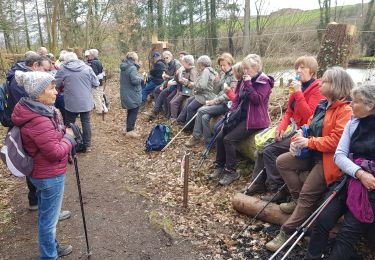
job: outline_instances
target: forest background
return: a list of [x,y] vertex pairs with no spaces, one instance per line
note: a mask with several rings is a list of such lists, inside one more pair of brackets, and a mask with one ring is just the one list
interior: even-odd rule
[[[82,49],[95,48],[101,52],[101,58],[108,69],[117,68],[121,57],[129,50],[134,50],[140,53],[141,58],[145,59],[150,51],[152,34],[160,40],[168,42],[173,53],[184,50],[196,56],[207,54],[213,57],[222,52],[227,51],[239,58],[251,52],[266,57],[266,71],[278,70],[280,66],[290,66],[295,58],[303,54],[318,54],[321,39],[327,24],[333,21],[340,23],[351,23],[358,27],[358,36],[352,57],[367,56],[375,56],[375,25],[374,21],[375,11],[374,0],[353,5],[337,6],[337,0],[316,0],[320,8],[306,11],[291,8],[270,12],[270,1],[264,0],[131,0],[22,0],[11,1],[0,0],[0,46],[4,52],[21,54],[28,50],[35,50],[39,46],[45,46],[53,53],[57,55],[60,49],[69,47]],[[250,16],[250,4],[255,7],[255,15]],[[5,70],[10,66],[4,61],[1,69]]]

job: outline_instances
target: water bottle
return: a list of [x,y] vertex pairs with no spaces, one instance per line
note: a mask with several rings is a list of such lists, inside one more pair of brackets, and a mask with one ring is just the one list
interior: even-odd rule
[[[289,86],[289,92],[292,93],[294,92],[294,88],[290,85]],[[300,75],[296,75],[295,80],[300,81]]]
[[[298,137],[303,137],[303,131],[300,129],[299,128],[296,132],[297,133],[293,136],[293,140],[294,139]],[[296,147],[295,152],[295,156],[297,157],[301,155],[301,153],[302,149],[300,147]]]

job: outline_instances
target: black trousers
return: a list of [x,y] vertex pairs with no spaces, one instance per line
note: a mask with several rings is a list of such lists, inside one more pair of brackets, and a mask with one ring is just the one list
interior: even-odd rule
[[135,107],[137,108],[129,109],[127,111],[126,127],[126,131],[129,132],[134,130],[137,117],[139,109],[139,107]]
[[[354,255],[354,247],[364,233],[372,224],[363,223],[357,220],[347,208],[346,203],[346,190],[344,190],[335,197],[318,218],[312,233],[310,241],[305,259],[311,260],[320,259],[327,245],[330,231],[335,225],[340,217],[344,214],[344,221],[338,234],[337,234],[335,243],[328,259],[333,260],[341,260],[350,259],[350,257]],[[375,211],[375,191],[369,191],[369,200],[372,206],[374,213]]]
[[225,167],[230,170],[235,170],[236,156],[236,145],[242,140],[249,136],[256,131],[260,129],[252,129],[246,130],[246,119],[238,124],[233,130],[228,133],[223,133],[223,130],[221,130],[217,137],[216,142],[216,159],[215,163],[217,167]]
[[28,193],[28,197],[29,205],[32,206],[38,205],[38,201],[36,193],[36,188],[32,183],[29,178],[30,177],[26,177],[26,180],[29,191]]

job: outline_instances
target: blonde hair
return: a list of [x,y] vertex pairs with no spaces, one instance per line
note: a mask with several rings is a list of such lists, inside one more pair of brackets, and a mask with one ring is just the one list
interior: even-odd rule
[[217,62],[219,66],[221,61],[225,61],[231,66],[233,65],[235,61],[234,60],[233,56],[229,53],[223,53],[218,57]]
[[[243,70],[243,63],[241,62],[237,62],[236,64],[232,66],[233,75],[234,75],[236,79],[240,78],[244,75]],[[238,78],[236,77],[237,75],[238,77]]]
[[242,63],[252,68],[255,68],[257,71],[258,72],[262,70],[262,61],[260,56],[256,54],[249,54],[243,59]]
[[297,70],[299,66],[303,65],[304,66],[310,69],[310,73],[311,73],[313,77],[317,75],[316,74],[318,69],[318,64],[316,58],[312,56],[302,56],[298,58],[297,59],[294,64],[295,69]]
[[129,52],[126,54],[126,58],[129,59],[134,60],[132,61],[137,61],[138,59],[138,54],[136,52],[130,51],[132,52]]

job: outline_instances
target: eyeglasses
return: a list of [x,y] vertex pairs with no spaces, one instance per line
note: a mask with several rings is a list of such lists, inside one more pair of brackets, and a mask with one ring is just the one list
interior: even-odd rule
[[171,57],[165,57],[162,59],[167,60]]

